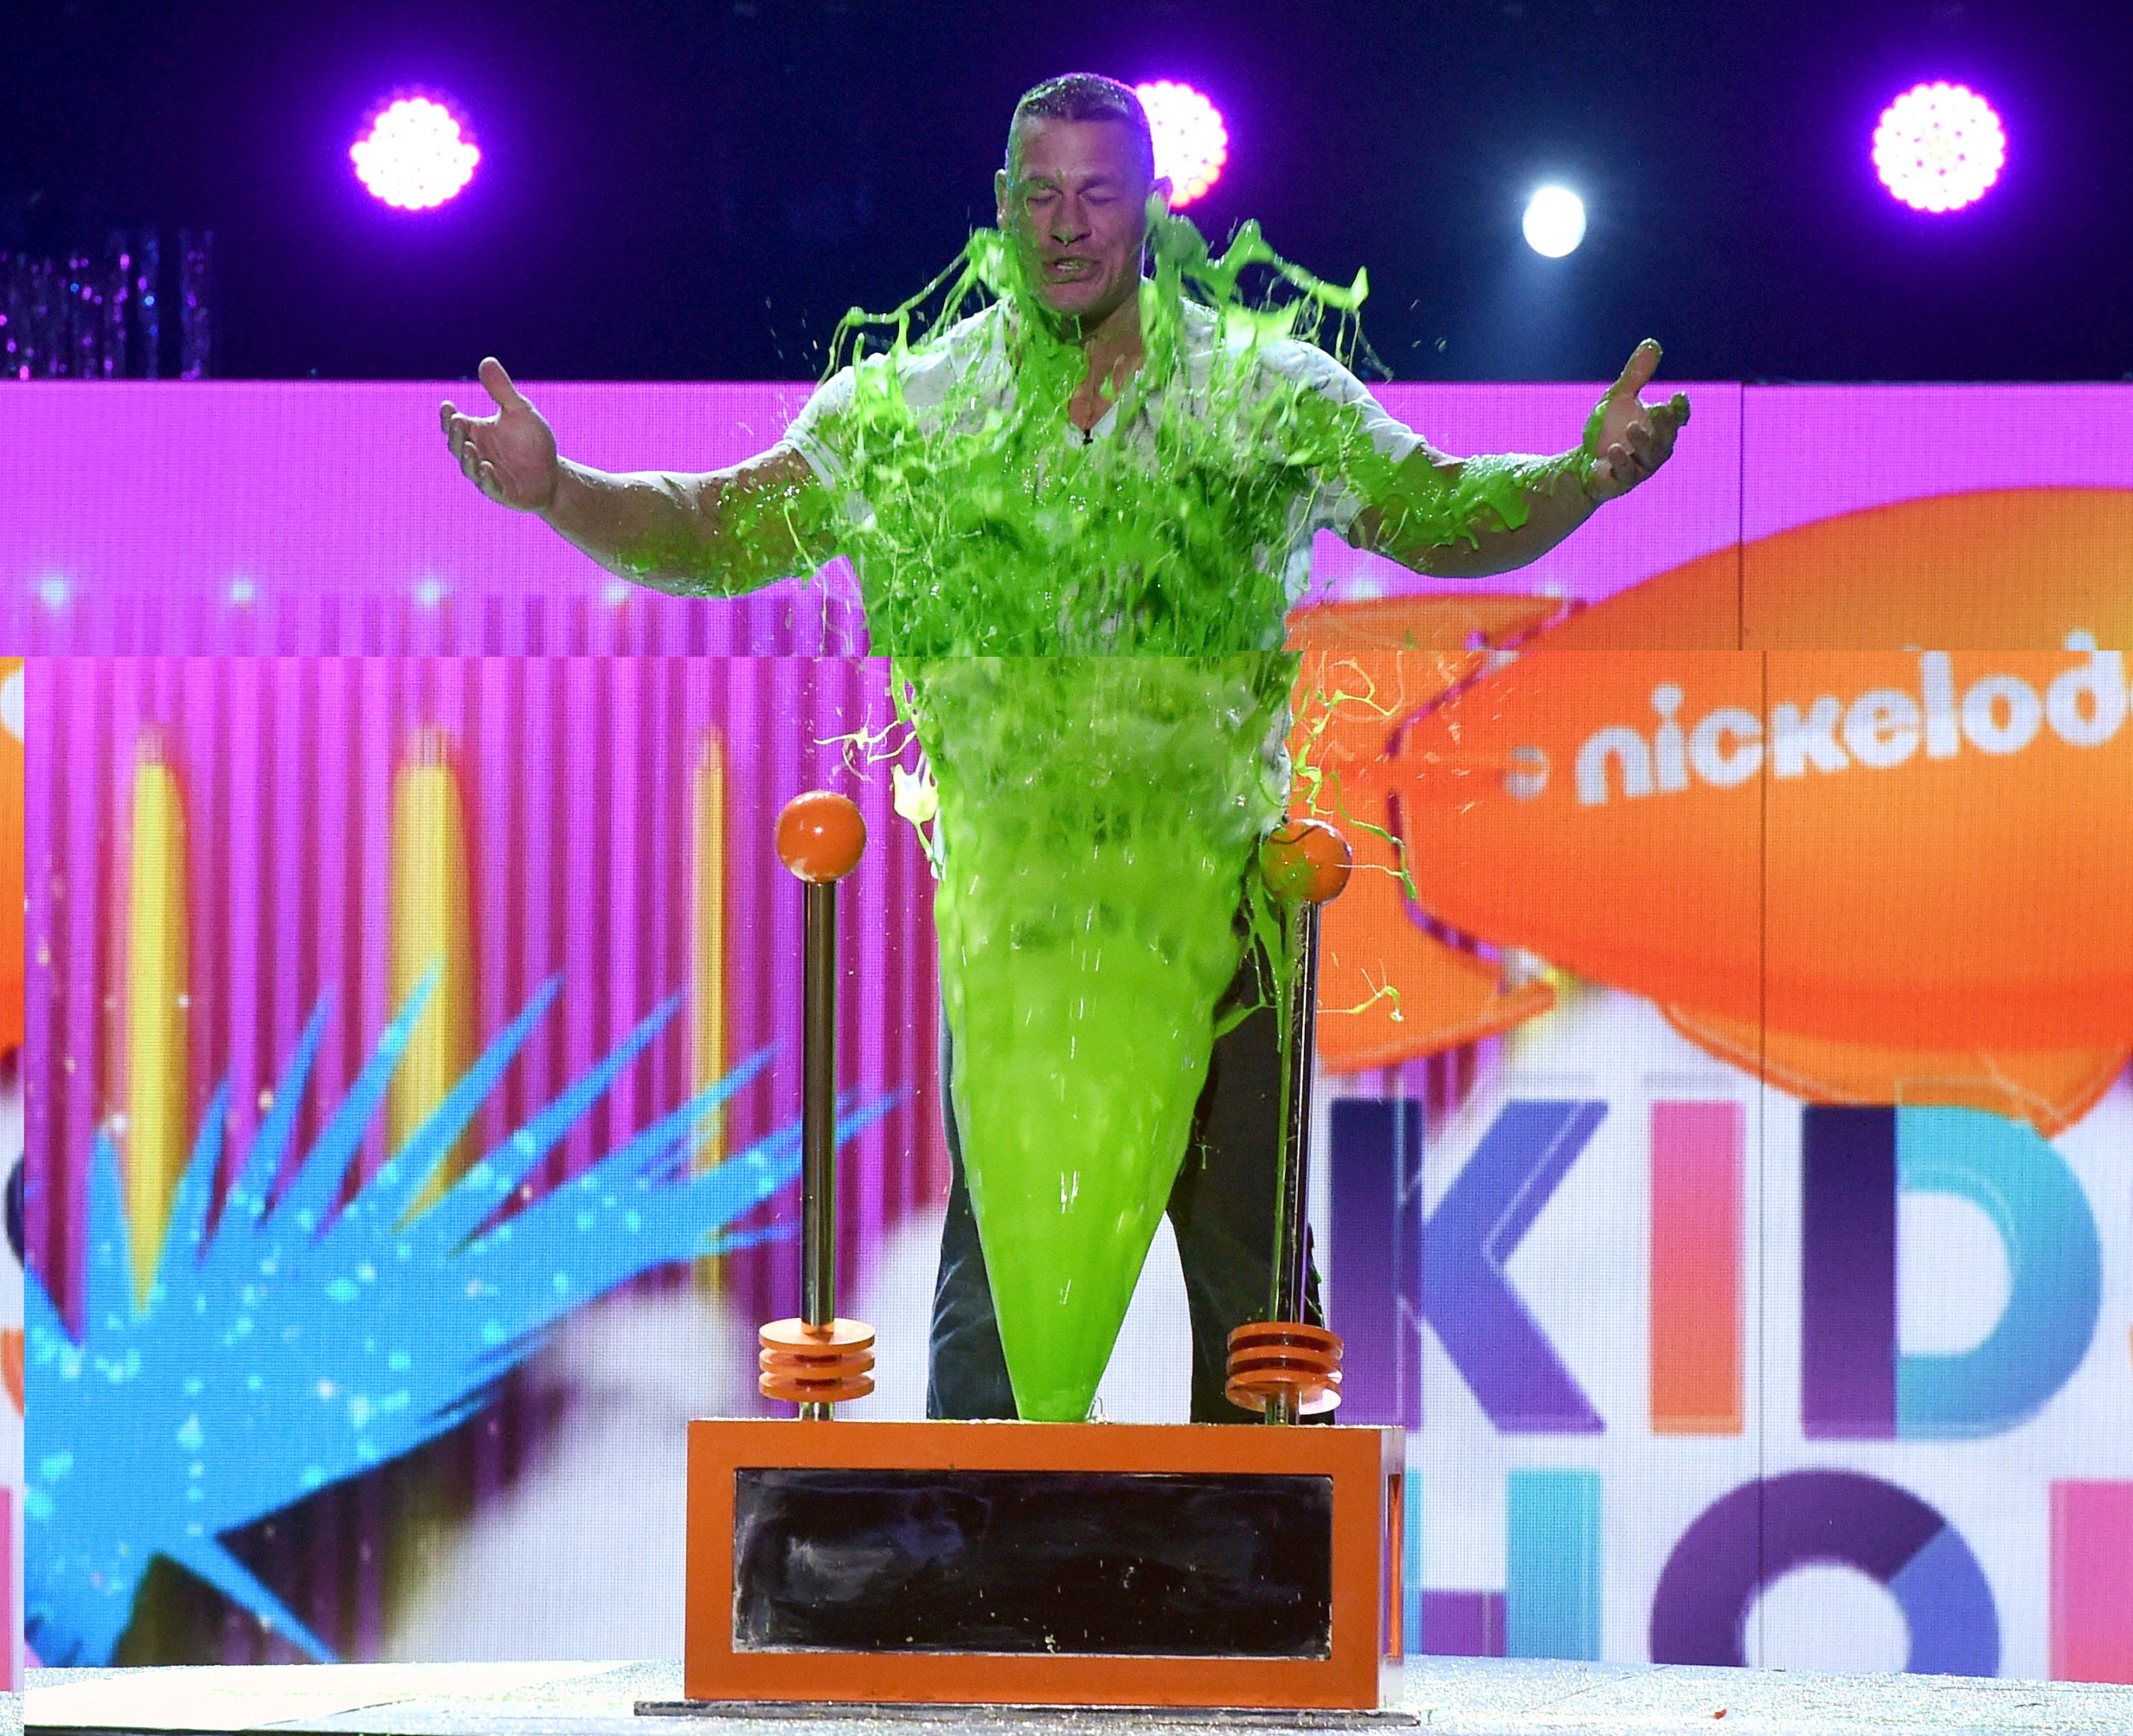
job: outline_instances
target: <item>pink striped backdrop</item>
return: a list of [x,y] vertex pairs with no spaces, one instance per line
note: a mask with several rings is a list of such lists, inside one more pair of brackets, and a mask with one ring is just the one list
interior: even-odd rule
[[61,601],[47,601],[39,584],[9,584],[0,593],[0,642],[32,657],[193,653],[249,656],[644,655],[814,657],[863,653],[867,647],[863,617],[853,598],[822,589],[849,572],[840,563],[820,581],[805,586],[788,581],[765,593],[706,606],[702,600],[667,596],[597,574],[550,594],[434,593],[411,585],[400,595],[321,584],[252,593],[242,605],[182,586],[114,590],[67,589]]
[[[14,466],[0,501],[0,642],[31,655],[859,654],[869,647],[850,566],[838,560],[806,586],[788,583],[712,605],[655,594],[613,579],[534,520],[485,503],[451,462],[438,427],[439,400],[485,409],[482,388],[467,382],[26,382],[0,398],[0,444]],[[700,471],[734,462],[772,444],[811,389],[805,383],[531,383],[526,385],[572,458],[607,469]],[[1666,485],[1620,502],[1521,580],[1588,601],[1739,538],[1742,388],[1694,385],[1697,438],[1684,441]],[[1456,386],[1386,383],[1386,405],[1450,451],[1558,450],[1577,438],[1598,385]],[[1315,554],[1317,584],[1330,595],[1438,588],[1323,535]]]
[[[843,899],[847,993],[840,998],[842,1084],[903,1095],[897,1109],[856,1142],[841,1170],[842,1266],[851,1284],[885,1230],[946,1185],[935,1084],[937,999],[926,867],[914,836],[890,809],[886,768],[855,774],[825,738],[888,720],[884,662],[786,659],[75,659],[31,663],[27,860],[30,868],[27,1147],[36,1154],[27,1224],[30,1257],[67,1309],[77,1306],[86,1163],[95,1128],[121,1089],[110,1032],[124,972],[112,938],[126,851],[132,752],[143,729],[159,729],[185,789],[192,879],[191,1102],[196,1121],[220,1078],[233,1081],[226,1170],[233,1170],[259,1122],[259,1094],[284,1064],[322,988],[336,997],[301,1124],[306,1143],[348,1086],[386,1019],[390,780],[416,730],[445,730],[466,798],[479,1041],[491,1037],[552,973],[563,973],[563,992],[475,1126],[484,1143],[500,1141],[689,979],[689,783],[706,730],[728,742],[728,1032],[733,1059],[776,1043],[777,1060],[731,1104],[728,1141],[734,1147],[795,1118],[799,1100],[799,890],[770,850],[776,810],[793,793],[822,785],[853,794],[868,818],[871,847]],[[382,1614],[379,1537],[397,1474],[390,1470],[311,1501],[258,1543],[271,1557],[294,1552],[276,1583],[311,1587],[309,1616],[359,1656],[374,1651]],[[690,1088],[688,1018],[679,1014],[552,1158],[545,1180],[559,1182],[685,1098]],[[532,1419],[512,1390],[485,1417],[429,1452],[476,1502],[510,1477]],[[794,1245],[782,1240],[734,1257],[729,1278],[745,1316],[788,1312],[799,1294]],[[365,1175],[386,1156],[381,1124],[359,1155]],[[237,1656],[259,1643],[246,1623],[225,1629]],[[791,1222],[797,1205],[789,1190],[762,1217]]]

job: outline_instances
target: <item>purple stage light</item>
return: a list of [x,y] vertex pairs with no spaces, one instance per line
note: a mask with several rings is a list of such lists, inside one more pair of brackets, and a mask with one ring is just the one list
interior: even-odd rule
[[1222,115],[1208,98],[1190,85],[1166,79],[1139,84],[1135,88],[1147,112],[1154,135],[1156,176],[1171,180],[1171,208],[1180,208],[1206,194],[1218,178],[1226,160],[1228,136]]
[[1896,98],[1882,113],[1873,136],[1872,156],[1880,178],[1896,198],[1915,209],[1938,215],[1964,207],[1982,196],[1996,181],[2006,158],[2006,137],[1997,114],[1984,98],[1963,85],[1937,82],[1917,85]]
[[360,179],[372,194],[388,205],[407,211],[433,210],[456,195],[470,182],[481,153],[464,134],[459,119],[442,103],[427,96],[398,96],[375,114],[367,132],[351,147],[350,156]]

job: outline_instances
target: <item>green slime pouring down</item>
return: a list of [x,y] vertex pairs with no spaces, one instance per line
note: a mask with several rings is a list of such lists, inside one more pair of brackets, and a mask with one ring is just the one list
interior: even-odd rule
[[1263,746],[1287,697],[1285,658],[944,659],[915,671],[923,738],[939,782],[941,874],[935,903],[957,1126],[1009,1375],[1024,1418],[1072,1420],[1087,1415],[1186,1147],[1215,1032],[1214,1013],[1238,966],[1240,880],[1258,837],[1280,812],[1280,789],[1262,763]]
[[[1279,260],[1249,224],[1218,259],[1189,224],[1151,208],[1153,272],[1140,289],[1145,363],[1119,392],[1118,427],[1142,427],[1154,450],[1123,437],[1070,445],[1062,430],[1086,357],[1044,317],[1006,235],[981,230],[930,292],[889,316],[847,316],[839,352],[870,327],[892,331],[888,347],[856,361],[850,398],[823,416],[858,508],[839,538],[859,573],[869,627],[934,779],[931,839],[954,1109],[1008,1369],[1023,1418],[1074,1420],[1087,1417],[1188,1143],[1223,1001],[1247,943],[1263,944],[1286,996],[1286,932],[1248,867],[1289,793],[1283,738],[1297,660],[1283,648],[1289,514],[1314,477],[1337,476],[1382,510],[1391,532],[1438,543],[1523,521],[1525,494],[1562,461],[1471,459],[1452,481],[1420,455],[1398,463],[1375,450],[1357,411],[1296,378],[1267,366],[1267,347],[1334,316],[1347,343],[1367,286],[1331,287]],[[957,366],[940,404],[915,408],[904,394],[906,371],[959,338],[954,318],[987,296],[1000,300],[987,366]],[[1279,308],[1246,305],[1237,280],[1247,265],[1269,265],[1299,293]],[[920,307],[940,309],[919,336]]]

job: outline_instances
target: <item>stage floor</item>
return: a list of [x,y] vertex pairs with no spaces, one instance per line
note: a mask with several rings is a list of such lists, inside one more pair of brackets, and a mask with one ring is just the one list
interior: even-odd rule
[[[2000,1736],[2000,1733],[2133,1733],[2133,1687],[1926,1676],[1876,1676],[1521,1661],[1428,1658],[1409,1663],[1403,1714],[1242,1715],[997,1710],[894,1710],[895,1723],[915,1731],[999,1733],[1117,1732],[1126,1725],[1184,1728],[1424,1730],[1451,1736],[1861,1736],[1872,1733],[1932,1733],[1932,1736]],[[799,1727],[817,1736],[880,1729],[884,1712],[864,1707],[797,1717],[792,1711],[680,1718],[636,1716],[637,1704],[679,1698],[678,1663],[512,1663],[31,1671],[23,1705],[27,1730],[157,1732],[268,1730],[355,1736],[760,1736]]]

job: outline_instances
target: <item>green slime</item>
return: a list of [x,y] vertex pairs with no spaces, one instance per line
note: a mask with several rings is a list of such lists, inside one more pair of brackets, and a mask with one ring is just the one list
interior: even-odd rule
[[1004,1350],[1020,1412],[1026,1418],[1071,1420],[1086,1416],[1179,1166],[1208,1065],[1216,1007],[1238,967],[1240,882],[1258,838],[1279,815],[1283,787],[1264,751],[1288,694],[1287,659],[1259,654],[1230,658],[944,659],[910,669],[939,796],[934,840],[943,866],[934,902],[957,1126]]
[[[1340,476],[1385,515],[1380,545],[1445,543],[1523,522],[1526,491],[1552,481],[1564,460],[1471,459],[1450,479],[1421,453],[1398,463],[1376,452],[1356,410],[1264,365],[1267,344],[1338,322],[1337,346],[1351,346],[1367,282],[1331,287],[1279,259],[1249,224],[1218,259],[1189,224],[1151,208],[1153,272],[1140,289],[1145,362],[1118,394],[1120,433],[1146,417],[1154,456],[1123,437],[1072,445],[1062,431],[1087,359],[1043,315],[1006,234],[981,230],[929,292],[888,316],[848,315],[837,350],[886,327],[888,346],[856,361],[851,398],[822,425],[865,511],[838,534],[857,571],[875,647],[891,653],[897,703],[921,744],[939,796],[930,839],[954,1108],[1008,1368],[1023,1418],[1078,1420],[1088,1414],[1186,1149],[1223,1000],[1248,943],[1264,947],[1281,997],[1293,978],[1282,922],[1250,869],[1258,838],[1282,816],[1290,781],[1282,742],[1298,660],[1282,648],[1287,599],[1281,565],[1293,500],[1316,476]],[[969,304],[1002,299],[1009,394],[966,369],[940,406],[917,410],[904,398],[904,374]],[[1297,293],[1282,306],[1247,306],[1237,280],[1252,265],[1269,266]],[[1190,318],[1213,320],[1213,354],[1200,380],[1185,349]]]

